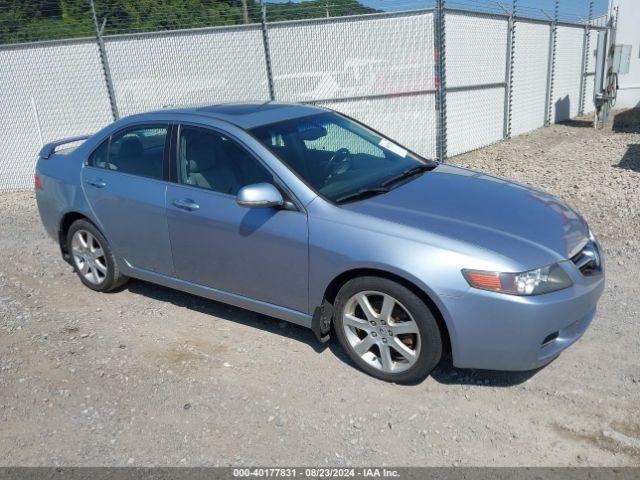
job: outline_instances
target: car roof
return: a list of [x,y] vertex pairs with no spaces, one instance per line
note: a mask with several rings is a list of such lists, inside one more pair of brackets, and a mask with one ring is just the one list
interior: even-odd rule
[[244,129],[249,129],[268,124],[291,119],[298,118],[320,113],[327,112],[323,108],[307,105],[290,103],[270,102],[246,102],[242,103],[231,103],[207,106],[173,109],[166,109],[150,113],[172,113],[178,115],[195,115],[218,119],[234,124]]

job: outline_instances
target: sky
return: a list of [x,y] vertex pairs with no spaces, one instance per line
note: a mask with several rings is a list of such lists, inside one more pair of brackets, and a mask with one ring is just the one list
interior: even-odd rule
[[[359,0],[362,4],[385,11],[392,11],[428,8],[433,6],[434,0]],[[589,0],[560,0],[560,19],[567,21],[579,20],[587,17]],[[493,11],[497,9],[497,2],[510,7],[512,0],[445,0],[445,4],[451,7],[470,10]],[[518,8],[522,16],[541,17],[540,9],[553,14],[555,0],[517,0]],[[608,0],[594,0],[594,17],[606,13],[608,6]],[[285,2],[289,0],[270,0],[268,1]],[[330,2],[340,3],[340,0],[327,0]]]

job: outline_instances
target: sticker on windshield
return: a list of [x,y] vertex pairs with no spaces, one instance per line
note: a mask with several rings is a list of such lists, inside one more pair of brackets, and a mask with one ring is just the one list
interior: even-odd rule
[[402,157],[406,157],[407,153],[408,153],[407,150],[403,149],[403,148],[387,139],[384,138],[380,140],[379,145],[380,146]]

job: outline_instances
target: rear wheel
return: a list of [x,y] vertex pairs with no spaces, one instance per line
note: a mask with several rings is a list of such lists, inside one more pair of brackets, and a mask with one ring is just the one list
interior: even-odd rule
[[425,303],[409,289],[391,280],[375,277],[362,277],[348,281],[337,294],[334,321],[336,334],[343,348],[352,360],[365,372],[382,380],[400,383],[416,382],[425,378],[440,360],[442,353],[442,340],[439,328],[433,314]]
[[67,234],[67,247],[74,269],[82,282],[91,289],[103,292],[111,290],[125,283],[129,279],[120,273],[110,246],[104,237],[94,225],[86,220],[77,220],[70,227]]

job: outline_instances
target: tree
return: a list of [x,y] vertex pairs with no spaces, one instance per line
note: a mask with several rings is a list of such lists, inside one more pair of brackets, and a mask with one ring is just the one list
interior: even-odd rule
[[[256,0],[94,0],[99,21],[106,19],[106,34],[182,29],[211,26],[259,22],[261,18],[260,3]],[[88,0],[0,0],[0,44],[62,38],[93,36],[95,32]],[[268,20],[273,21],[372,13],[376,10],[363,6],[356,0],[312,0],[303,2],[267,3]]]

